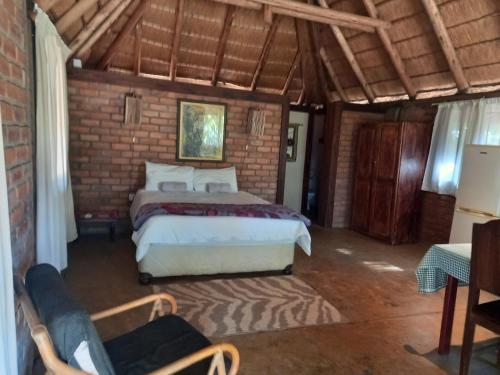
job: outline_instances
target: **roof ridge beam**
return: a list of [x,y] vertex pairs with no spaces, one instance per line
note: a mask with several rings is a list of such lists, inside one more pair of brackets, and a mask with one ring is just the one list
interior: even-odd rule
[[[368,83],[364,74],[356,59],[354,54],[351,49],[345,37],[339,27],[334,25],[330,25],[331,30],[336,39],[344,53],[344,54],[356,76],[361,85],[363,91],[370,102],[374,102],[375,96],[371,88]],[[325,9],[329,9],[328,3],[324,0],[317,0],[321,7]]]
[[175,81],[177,72],[178,53],[180,45],[180,40],[182,29],[184,14],[184,4],[185,6],[184,0],[178,0],[176,11],[177,15],[176,20],[173,40],[172,45],[172,49],[170,63],[170,68],[169,75],[171,81]]
[[103,56],[98,63],[97,66],[98,69],[103,70],[108,66],[111,60],[118,51],[126,39],[142,17],[146,10],[149,5],[149,0],[142,0],[136,8],[133,13],[127,21],[122,29],[114,40],[111,45]]
[[230,30],[234,19],[236,9],[235,6],[229,5],[227,8],[224,25],[219,38],[219,42],[217,48],[216,56],[213,69],[211,81],[211,85],[214,86],[217,84],[219,74],[222,66],[223,60],[224,55]]
[[[384,46],[405,89],[410,98],[415,98],[417,93],[415,88],[406,70],[405,65],[398,51],[394,47],[390,38],[389,34],[386,29],[380,28],[376,29],[378,35]],[[372,0],[363,0],[365,6],[369,15],[374,18],[379,18],[378,10]]]
[[250,90],[253,91],[255,90],[259,77],[264,67],[271,49],[278,27],[281,21],[281,17],[276,17],[274,20],[267,33],[263,48],[261,52],[257,66],[254,73],[250,87]]
[[[122,1],[120,0],[110,0],[94,15],[87,25],[85,25],[82,29],[70,43],[69,47],[73,53],[77,52],[85,43],[85,48],[81,48],[84,52],[93,46],[94,43],[112,24],[122,13],[129,4],[130,4],[131,0]],[[86,43],[88,41],[91,43]]]
[[94,5],[97,3],[97,0],[80,0],[75,4],[57,21],[55,25],[59,33],[63,33],[77,20]]
[[458,88],[461,91],[465,91],[468,89],[469,85],[462,67],[459,61],[457,54],[442,18],[439,9],[434,0],[421,0],[424,7],[430,20],[451,71]]

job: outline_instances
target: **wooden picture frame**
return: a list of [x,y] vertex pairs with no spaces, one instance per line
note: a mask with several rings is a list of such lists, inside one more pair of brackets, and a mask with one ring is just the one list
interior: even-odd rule
[[299,124],[289,124],[287,131],[287,149],[286,147],[287,162],[295,162],[297,157],[297,150],[298,136]]
[[227,116],[227,105],[222,103],[202,101],[198,101],[186,99],[178,99],[176,157],[178,161],[202,161],[221,162],[225,161],[225,149]]

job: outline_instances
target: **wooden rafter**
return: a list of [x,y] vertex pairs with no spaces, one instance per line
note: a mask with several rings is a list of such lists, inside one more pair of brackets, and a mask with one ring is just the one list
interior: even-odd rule
[[278,27],[281,21],[281,17],[276,17],[274,20],[267,33],[263,48],[260,55],[252,80],[250,87],[251,91],[255,90],[259,77],[264,67],[271,49]]
[[143,19],[141,19],[138,23],[136,27],[135,38],[134,61],[134,74],[139,77],[141,69],[142,47],[142,29]]
[[57,4],[60,0],[37,0],[37,3],[40,8],[45,12],[47,13],[53,6]]
[[[392,43],[388,33],[386,29],[381,28],[377,28],[377,33],[388,54],[403,85],[406,91],[410,98],[416,98],[416,90],[409,76],[406,71],[404,63],[399,53],[395,48]],[[374,18],[379,18],[378,12],[376,7],[372,0],[363,0],[365,6],[369,15]]]
[[100,36],[102,36],[104,33],[122,13],[126,8],[130,4],[131,0],[121,1],[123,0],[110,0],[102,7],[82,29],[71,42],[69,47],[73,53],[78,51],[87,41],[92,42],[84,50],[88,50]]
[[[264,5],[269,6],[273,14],[279,14],[305,20],[332,25],[342,26],[348,28],[361,30],[367,32],[375,32],[376,27],[388,28],[392,25],[388,22],[372,18],[351,13],[334,10],[329,8],[326,10],[314,5],[308,4],[293,0],[252,0],[251,2],[261,6],[258,8],[251,8],[257,10],[263,9]],[[244,1],[242,5],[242,0],[213,0],[219,2],[230,3],[237,6],[241,6],[247,5],[248,1]]]
[[321,103],[321,95],[319,91],[320,86],[317,76],[317,71],[314,65],[314,56],[312,56],[311,45],[311,41],[309,37],[309,33],[306,21],[295,19],[295,22],[297,42],[301,57],[301,68],[303,84],[305,88],[304,96],[304,100],[309,103]]
[[300,52],[298,48],[291,66],[281,93],[282,95],[286,95],[291,84],[297,68],[300,62]]
[[236,8],[230,5],[227,9],[223,28],[220,35],[212,74],[211,83],[212,86],[215,86],[218,80],[218,78],[222,65],[223,59],[228,38],[232,23],[234,19]]
[[469,86],[469,85],[464,72],[457,55],[438,8],[434,0],[421,0],[424,7],[428,15],[438,39],[449,66],[459,90],[464,92]]
[[171,80],[175,81],[176,77],[177,69],[178,54],[182,29],[182,26],[184,18],[184,0],[178,0],[176,12],[177,16],[176,17],[175,28],[171,52],[170,67],[170,71],[169,75]]
[[122,29],[119,33],[97,65],[97,68],[101,70],[105,69],[109,64],[114,55],[116,54],[131,32],[135,27],[144,14],[149,4],[149,0],[143,0],[138,5],[133,13],[127,21]]
[[[356,59],[344,35],[338,26],[330,25],[333,34],[340,46],[344,54],[362,87],[363,91],[370,102],[373,102],[375,96],[365,77],[363,72]],[[324,0],[317,0],[322,8],[329,9],[328,3]]]
[[339,96],[344,102],[348,102],[348,99],[338,77],[335,72],[331,63],[328,58],[326,50],[322,47],[320,49],[320,56],[330,78],[334,84],[336,91]]
[[58,20],[55,25],[59,33],[63,33],[79,19],[86,12],[93,6],[97,3],[97,0],[80,0],[74,5],[60,18]]
[[250,0],[214,0],[212,1],[229,5],[232,5],[246,9],[257,10],[257,11],[262,10],[262,5],[258,3],[256,3]]
[[267,24],[271,25],[273,21],[273,14],[272,9],[270,6],[266,5],[264,7],[264,19]]
[[328,86],[323,67],[321,60],[320,51],[320,47],[318,25],[315,23],[308,23],[310,39],[312,40],[312,44],[315,66],[318,73],[319,82],[321,86],[325,99],[329,102],[333,102],[333,98]]

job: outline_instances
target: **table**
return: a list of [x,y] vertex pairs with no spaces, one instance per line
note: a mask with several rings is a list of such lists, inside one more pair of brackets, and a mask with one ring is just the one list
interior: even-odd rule
[[441,244],[434,245],[429,249],[416,269],[416,275],[420,293],[432,293],[442,288],[446,287],[442,318],[438,354],[449,354],[453,322],[457,290],[458,286],[468,285],[469,281],[471,250],[471,244]]

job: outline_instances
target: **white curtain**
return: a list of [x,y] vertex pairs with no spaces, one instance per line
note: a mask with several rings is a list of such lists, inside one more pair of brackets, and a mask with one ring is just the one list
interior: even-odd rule
[[464,145],[469,144],[492,145],[500,145],[500,98],[484,99],[440,104],[435,120],[430,151],[427,163],[423,184],[423,190],[434,192],[441,194],[456,195],[461,170]]
[[38,8],[35,21],[36,31],[35,35],[36,43],[36,79],[37,83],[36,104],[36,125],[37,129],[36,140],[37,202],[37,263],[50,263],[59,270],[67,268],[67,243],[77,238],[68,157],[68,116],[66,66],[66,61],[71,51],[64,43],[46,14]]
[[6,176],[1,115],[0,109],[0,374],[17,374],[16,333],[15,313],[13,289],[12,257],[11,250],[10,223],[9,219],[8,198]]

